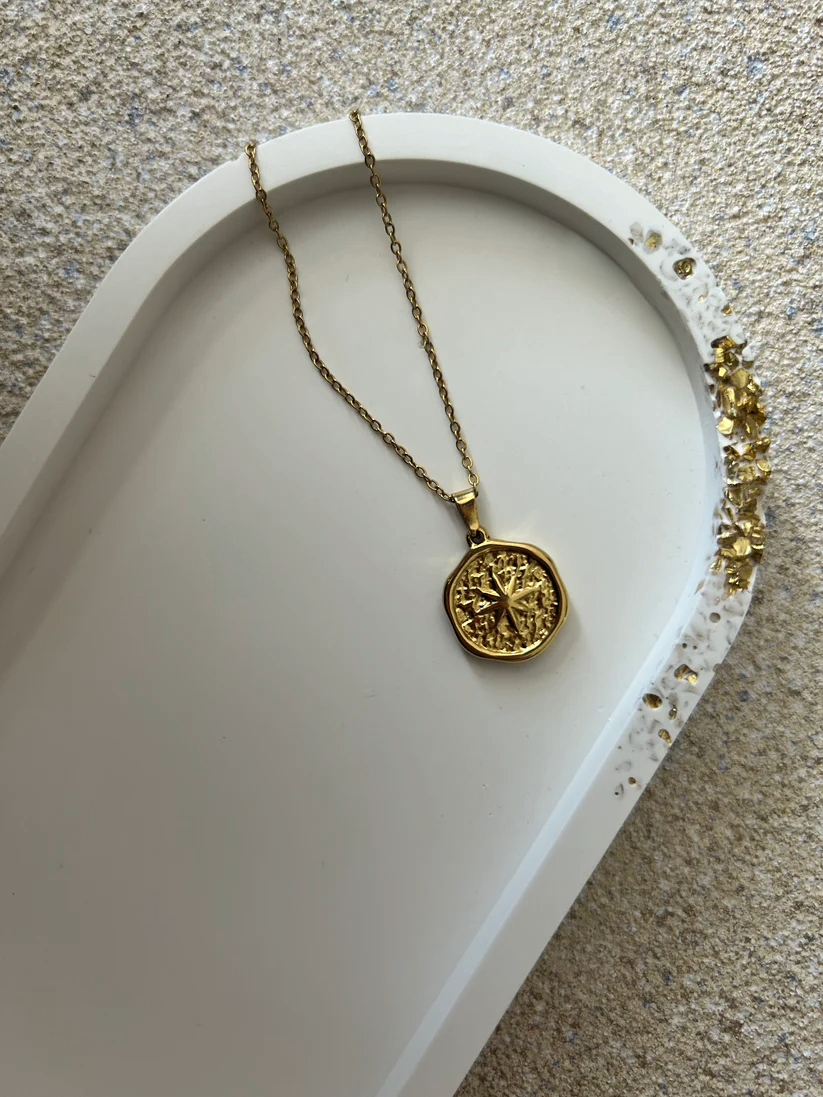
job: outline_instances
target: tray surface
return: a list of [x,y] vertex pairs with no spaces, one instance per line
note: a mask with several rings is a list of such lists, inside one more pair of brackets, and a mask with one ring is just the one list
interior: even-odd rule
[[[466,547],[458,516],[435,500],[315,374],[294,331],[281,259],[235,162],[186,193],[143,233],[109,276],[2,452],[0,502],[11,559],[0,584],[0,803],[0,859],[9,885],[0,901],[5,972],[0,1014],[8,1042],[0,1075],[8,1091],[53,1095],[354,1097],[450,1093],[666,750],[639,701],[660,674],[684,699],[671,742],[729,644],[745,609],[745,595],[712,633],[695,591],[709,568],[719,479],[714,417],[699,368],[711,327],[688,316],[682,299],[661,316],[651,259],[609,225],[598,232],[592,211],[674,232],[644,200],[587,162],[536,138],[461,119],[374,119],[371,127],[399,234],[482,480],[483,521],[493,536],[540,545],[554,558],[569,592],[570,616],[549,650],[531,663],[499,666],[471,658],[456,642],[442,605],[442,586]],[[366,181],[341,122],[264,146],[261,163],[300,269],[307,320],[326,363],[437,478],[457,490],[461,472]],[[671,653],[686,646],[700,680],[673,679]]]

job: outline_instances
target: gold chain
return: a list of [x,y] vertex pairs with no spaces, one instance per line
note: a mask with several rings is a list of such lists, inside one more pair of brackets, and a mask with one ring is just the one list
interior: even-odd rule
[[[283,256],[289,284],[292,313],[300,337],[312,363],[324,379],[367,423],[438,497],[447,502],[454,502],[454,496],[445,490],[382,425],[353,394],[341,383],[324,363],[314,345],[303,315],[296,264],[287,240],[282,232],[261,182],[255,143],[250,141],[245,148],[255,193]],[[386,232],[422,344],[427,356],[461,461],[471,487],[476,490],[480,482],[454,410],[429,332],[389,211],[380,176],[376,172],[376,160],[369,146],[359,111],[351,110],[349,117],[353,124]]]

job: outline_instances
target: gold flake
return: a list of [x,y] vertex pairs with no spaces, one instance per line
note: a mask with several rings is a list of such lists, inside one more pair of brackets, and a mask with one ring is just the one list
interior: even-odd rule
[[741,367],[731,374],[731,381],[735,388],[740,389],[745,389],[751,385],[752,381],[751,375],[745,368]]
[[645,242],[646,247],[650,250],[656,250],[662,244],[663,240],[661,234],[655,231],[651,231],[647,236]]
[[659,695],[651,693],[646,693],[643,698],[644,703],[650,708],[655,709],[659,708],[663,703],[662,699]]
[[678,277],[682,279],[686,279],[690,277],[694,274],[696,266],[696,262],[694,258],[690,257],[685,257],[678,260],[673,264],[673,268]]
[[659,737],[663,740],[666,745],[671,745],[673,740],[668,730],[664,728],[660,728],[658,732]]
[[742,484],[752,482],[758,479],[761,471],[756,464],[741,463],[740,467],[736,469],[737,483]]
[[676,679],[688,681],[690,684],[695,685],[698,680],[698,673],[691,668],[686,664],[681,664],[674,672]]

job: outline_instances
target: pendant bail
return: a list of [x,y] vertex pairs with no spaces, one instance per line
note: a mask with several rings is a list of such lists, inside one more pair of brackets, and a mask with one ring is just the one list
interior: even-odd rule
[[468,529],[467,538],[470,544],[480,544],[489,538],[479,521],[477,499],[477,492],[475,488],[470,488],[461,492],[455,493],[452,498]]

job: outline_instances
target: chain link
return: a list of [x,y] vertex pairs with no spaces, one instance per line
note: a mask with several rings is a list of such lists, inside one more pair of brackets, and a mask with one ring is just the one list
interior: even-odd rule
[[[283,256],[287,274],[292,312],[297,329],[310,360],[322,377],[413,471],[440,499],[452,503],[455,497],[443,488],[382,425],[354,395],[337,378],[325,364],[314,345],[303,314],[296,262],[262,185],[254,142],[249,142],[245,148],[255,194]],[[355,130],[381,217],[423,347],[427,356],[461,461],[471,487],[476,489],[480,482],[464,439],[430,335],[391,217],[380,177],[376,171],[376,160],[370,148],[359,112],[353,109],[349,116]]]

